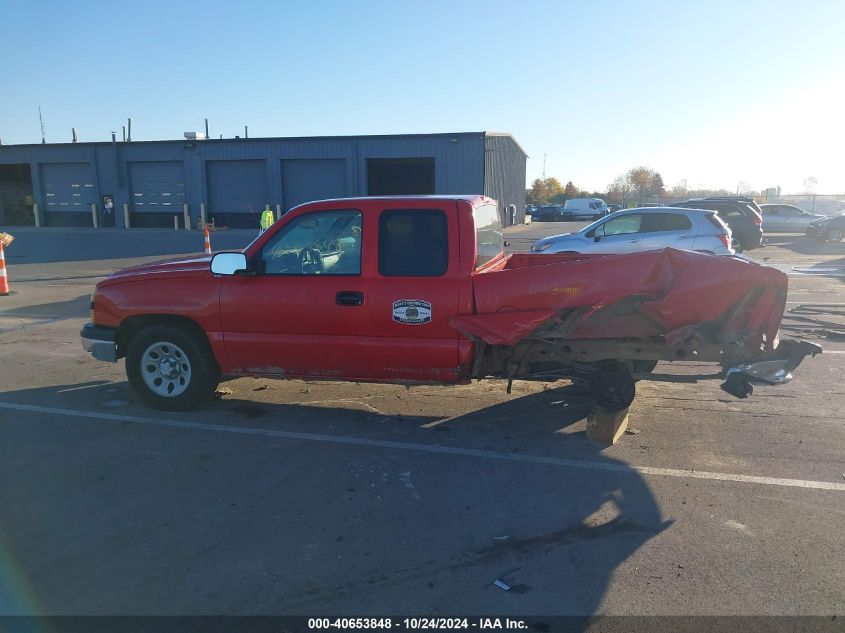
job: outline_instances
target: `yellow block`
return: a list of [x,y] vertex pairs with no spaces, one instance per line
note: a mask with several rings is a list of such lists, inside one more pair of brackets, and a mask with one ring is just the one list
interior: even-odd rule
[[586,432],[587,438],[604,446],[613,446],[625,432],[628,426],[628,409],[613,413],[608,412],[597,405],[590,413],[587,418]]

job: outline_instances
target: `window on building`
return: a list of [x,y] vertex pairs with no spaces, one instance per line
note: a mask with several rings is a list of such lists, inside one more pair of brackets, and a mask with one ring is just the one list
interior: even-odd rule
[[448,235],[446,214],[441,210],[390,210],[382,212],[379,221],[379,273],[384,276],[433,277],[445,274],[448,266]]

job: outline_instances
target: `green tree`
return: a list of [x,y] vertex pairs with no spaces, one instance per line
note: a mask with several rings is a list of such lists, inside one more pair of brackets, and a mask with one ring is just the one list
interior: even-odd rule
[[531,187],[526,192],[526,201],[530,204],[546,204],[563,195],[564,189],[559,180],[553,177],[549,177],[544,180],[539,178],[534,180]]
[[533,182],[531,187],[526,192],[526,200],[528,204],[545,204],[548,199],[548,191],[544,182],[542,179],[537,178]]
[[564,193],[567,199],[571,199],[579,197],[579,189],[575,186],[571,180],[567,182],[564,188]]

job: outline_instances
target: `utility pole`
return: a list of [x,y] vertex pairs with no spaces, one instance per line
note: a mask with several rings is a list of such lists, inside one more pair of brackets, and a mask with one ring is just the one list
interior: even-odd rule
[[42,144],[46,144],[45,129],[42,113],[40,105],[38,106],[40,126],[42,140]]

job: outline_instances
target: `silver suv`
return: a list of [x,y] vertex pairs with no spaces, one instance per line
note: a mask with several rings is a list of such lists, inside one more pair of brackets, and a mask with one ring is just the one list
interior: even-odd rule
[[579,231],[540,239],[532,245],[532,253],[628,253],[660,249],[668,247],[724,255],[734,255],[734,250],[731,246],[731,231],[715,211],[668,207],[650,207],[618,211],[596,221]]

